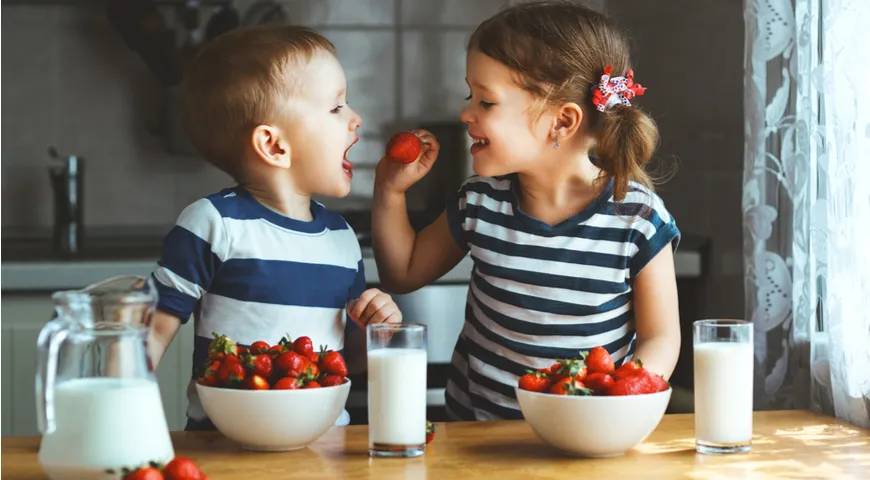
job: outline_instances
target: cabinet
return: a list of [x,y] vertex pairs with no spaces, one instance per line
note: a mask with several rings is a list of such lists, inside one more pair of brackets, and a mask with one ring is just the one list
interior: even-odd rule
[[[40,330],[51,317],[53,307],[49,293],[34,294],[3,294],[0,315],[0,337],[3,343],[0,352],[2,371],[2,398],[0,404],[2,411],[2,435],[38,435],[36,420],[35,381],[37,350],[37,340]],[[163,358],[156,373],[170,430],[182,430],[186,422],[186,392],[192,366],[193,324],[189,322],[181,328]]]

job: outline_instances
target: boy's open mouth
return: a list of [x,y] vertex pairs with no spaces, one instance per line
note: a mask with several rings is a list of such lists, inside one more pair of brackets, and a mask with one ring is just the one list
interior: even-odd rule
[[343,160],[342,165],[343,170],[348,175],[351,179],[353,175],[353,170],[354,166],[348,159],[348,154],[351,148],[359,141],[359,137],[355,137],[354,139],[345,151]]

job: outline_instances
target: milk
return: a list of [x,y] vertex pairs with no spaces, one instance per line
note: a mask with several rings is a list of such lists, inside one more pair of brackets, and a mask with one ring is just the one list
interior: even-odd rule
[[97,378],[67,380],[57,384],[54,390],[55,430],[43,436],[39,457],[42,467],[50,477],[58,479],[95,478],[107,469],[138,466],[154,461],[165,464],[175,456],[169,433],[158,385],[147,379]]
[[695,434],[697,442],[705,445],[724,446],[749,445],[752,437],[753,391],[753,346],[749,343],[709,342],[694,345],[694,376]]
[[425,444],[426,402],[426,378],[427,356],[425,350],[404,348],[382,348],[369,351],[367,356],[368,374],[368,397],[369,437],[370,443],[383,445],[406,446],[417,446]]

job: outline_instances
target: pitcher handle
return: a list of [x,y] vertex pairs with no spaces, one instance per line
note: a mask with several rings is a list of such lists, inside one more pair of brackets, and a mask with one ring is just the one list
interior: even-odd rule
[[37,343],[38,347],[37,369],[35,378],[37,423],[39,430],[42,434],[49,434],[53,432],[56,426],[54,416],[54,389],[57,375],[58,353],[60,346],[67,337],[68,332],[62,325],[62,316],[48,322],[40,332]]

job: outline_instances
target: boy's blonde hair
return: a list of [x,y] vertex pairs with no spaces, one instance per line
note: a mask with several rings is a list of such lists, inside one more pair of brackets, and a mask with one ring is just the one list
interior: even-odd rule
[[299,93],[302,83],[301,72],[314,55],[321,51],[335,55],[335,47],[330,41],[313,30],[305,27],[285,25],[266,25],[240,28],[220,36],[205,46],[186,69],[182,82],[182,105],[186,130],[194,147],[212,164],[236,178],[240,176],[244,149],[255,126],[282,119],[291,98]]

